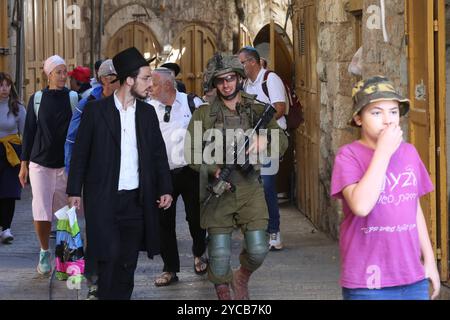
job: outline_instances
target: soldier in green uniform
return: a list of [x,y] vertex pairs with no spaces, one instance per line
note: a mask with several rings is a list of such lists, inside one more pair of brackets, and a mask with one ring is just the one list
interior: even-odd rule
[[[195,111],[189,125],[185,144],[186,159],[193,169],[200,172],[200,200],[203,205],[201,211],[201,227],[207,229],[209,236],[208,251],[209,255],[208,278],[214,284],[218,298],[222,300],[231,299],[230,284],[234,292],[234,300],[249,299],[248,282],[251,274],[261,266],[268,251],[267,236],[268,212],[258,163],[249,170],[244,171],[241,166],[235,165],[227,181],[225,191],[219,196],[207,197],[211,195],[207,190],[207,186],[218,179],[221,172],[230,159],[237,163],[235,156],[239,155],[239,134],[233,139],[226,139],[224,134],[218,136],[216,132],[223,133],[232,130],[237,132],[252,129],[264,113],[266,106],[255,101],[255,97],[247,94],[240,90],[240,82],[245,75],[242,65],[237,56],[224,56],[217,54],[209,61],[206,71],[210,86],[217,89],[217,96],[210,104],[204,105]],[[265,150],[269,154],[273,151],[281,156],[288,146],[287,137],[277,124],[275,118],[270,118],[267,127],[267,135],[252,135],[247,154],[254,154]],[[240,268],[233,273],[230,266],[231,250],[231,235],[235,227],[239,227],[244,235],[243,247],[240,256]],[[217,160],[217,150],[223,150],[223,159]],[[207,150],[214,150],[209,158]],[[231,149],[234,156],[228,157]],[[211,200],[205,204],[207,198]]]

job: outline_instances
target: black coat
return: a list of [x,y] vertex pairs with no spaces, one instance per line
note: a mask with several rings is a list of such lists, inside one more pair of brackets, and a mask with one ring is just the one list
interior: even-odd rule
[[[88,253],[91,258],[107,261],[118,257],[117,246],[111,244],[119,242],[118,233],[114,232],[115,218],[113,213],[116,206],[120,168],[121,148],[121,130],[120,115],[115,105],[114,96],[102,100],[89,102],[84,110],[71,160],[67,189],[67,195],[72,196],[80,196],[83,189],[83,196],[88,244]],[[156,202],[162,194],[172,194],[172,186],[165,145],[159,127],[159,122],[154,108],[143,102],[136,101],[136,132],[139,161],[139,185],[140,192],[139,199],[144,208],[145,238],[144,248],[150,258],[160,253],[158,209]]]

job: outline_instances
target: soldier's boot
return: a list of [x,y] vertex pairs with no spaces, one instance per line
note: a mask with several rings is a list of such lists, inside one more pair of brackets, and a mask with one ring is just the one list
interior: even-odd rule
[[252,272],[241,266],[240,268],[233,273],[232,287],[234,294],[234,300],[249,300],[248,283]]
[[216,293],[219,300],[232,300],[231,298],[231,294],[230,289],[228,284],[223,284],[217,285],[216,283],[215,287]]

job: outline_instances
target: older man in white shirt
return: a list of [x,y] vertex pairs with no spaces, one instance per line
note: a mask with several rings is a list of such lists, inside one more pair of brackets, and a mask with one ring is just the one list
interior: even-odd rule
[[[193,242],[194,270],[196,274],[205,274],[207,267],[207,260],[203,256],[206,250],[206,231],[200,227],[199,180],[198,173],[192,170],[187,164],[184,158],[184,142],[187,128],[195,108],[203,102],[199,99],[195,99],[195,107],[190,107],[187,94],[177,91],[173,72],[166,68],[157,68],[152,73],[152,79],[150,92],[151,98],[148,102],[154,107],[158,116],[161,131],[166,145],[167,155],[171,172],[173,187],[173,198],[175,203],[181,194],[185,207],[186,217]],[[163,273],[156,278],[155,286],[166,286],[178,280],[176,273],[180,271],[180,264],[176,234],[176,204],[166,211],[161,211],[160,217],[161,253],[164,264]]]
[[[244,67],[247,78],[244,84],[244,91],[250,94],[256,95],[258,100],[272,105],[277,111],[275,116],[279,127],[284,130],[288,129],[285,114],[287,114],[286,105],[286,95],[284,85],[280,77],[275,72],[269,72],[261,66],[261,58],[257,50],[252,47],[244,47],[239,52],[239,58]],[[268,232],[270,236],[269,243],[270,250],[280,250],[283,248],[280,231],[280,217],[276,187],[276,174],[278,170],[279,159],[273,159],[261,169],[261,176],[263,180],[266,201],[269,212],[269,219]],[[267,89],[266,93],[263,88],[264,81]]]

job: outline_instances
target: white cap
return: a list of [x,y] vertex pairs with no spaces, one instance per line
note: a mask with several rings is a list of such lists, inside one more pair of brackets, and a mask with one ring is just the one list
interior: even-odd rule
[[44,66],[44,72],[46,73],[47,77],[57,66],[62,65],[66,65],[64,59],[57,55],[55,55],[50,57],[45,61]]

